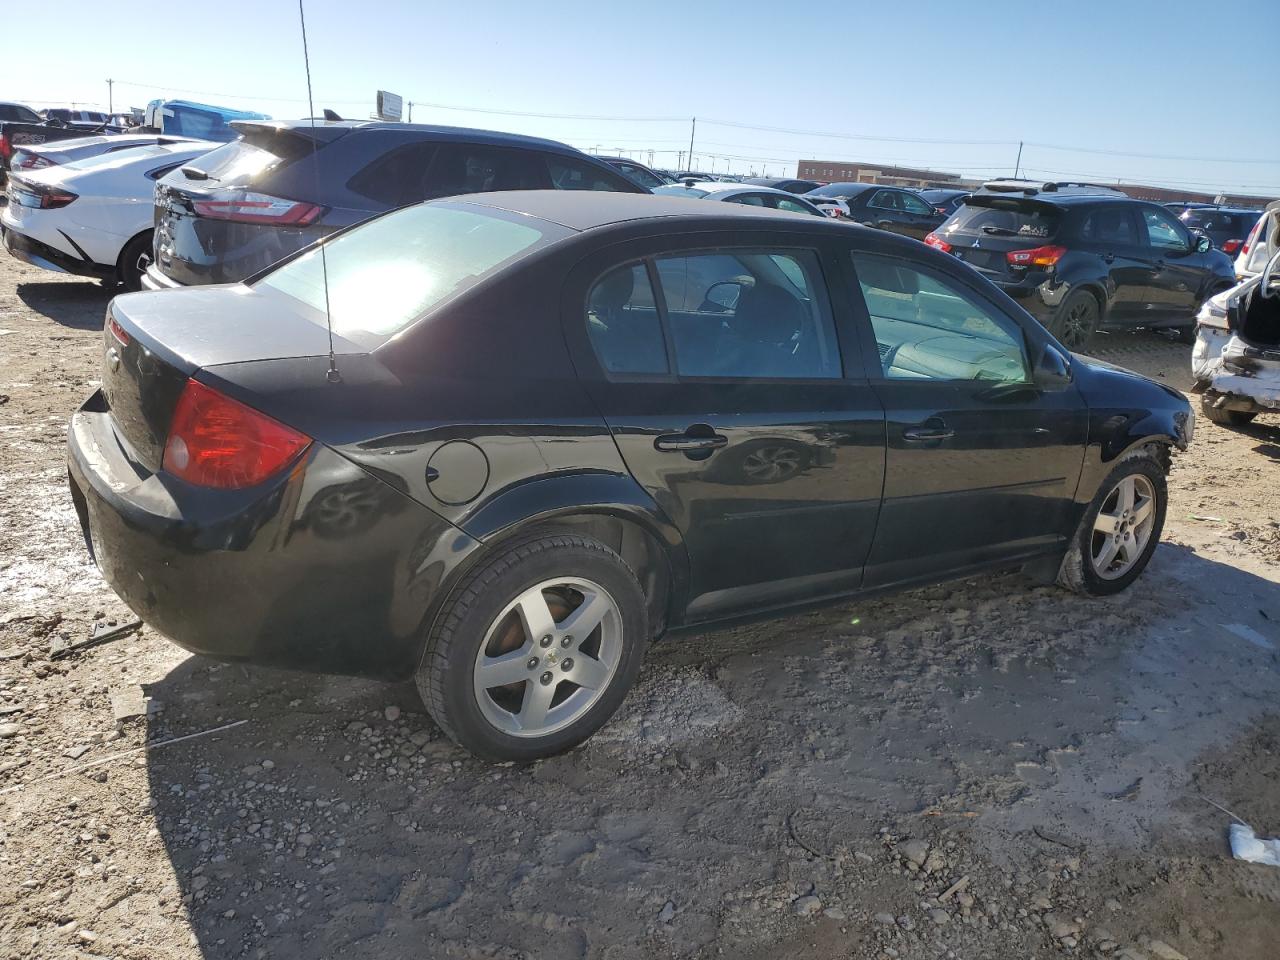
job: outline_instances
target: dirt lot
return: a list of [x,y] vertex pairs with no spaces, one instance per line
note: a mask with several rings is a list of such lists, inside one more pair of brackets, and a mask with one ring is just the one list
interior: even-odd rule
[[[1091,602],[1007,574],[658,645],[621,716],[583,749],[530,767],[484,766],[443,740],[411,688],[227,666],[188,656],[151,631],[54,661],[49,645],[129,615],[89,565],[63,479],[64,421],[95,384],[105,290],[0,260],[0,792],[0,957],[253,958],[880,958],[1275,958],[1280,940],[1280,870],[1231,861],[1221,803],[1268,835],[1280,834],[1280,509],[1280,423],[1264,418],[1248,430],[1228,431],[1201,420],[1193,450],[1175,459],[1166,539],[1147,574],[1123,597]],[[1107,337],[1100,354],[1186,388],[1187,348],[1142,334]],[[111,698],[138,686],[151,698],[148,716],[116,723]],[[220,732],[142,751],[141,746],[241,722]],[[227,630],[235,631],[235,597],[227,597]]]

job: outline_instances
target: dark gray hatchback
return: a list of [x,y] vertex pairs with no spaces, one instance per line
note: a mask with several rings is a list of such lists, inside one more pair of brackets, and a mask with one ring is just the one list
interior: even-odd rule
[[592,190],[637,193],[648,192],[602,162],[564,144],[550,140],[481,130],[400,123],[306,120],[287,122],[234,122],[242,137],[172,172],[156,185],[154,259],[142,282],[149,289],[241,281],[330,233],[388,210],[431,199],[469,193],[524,189]]

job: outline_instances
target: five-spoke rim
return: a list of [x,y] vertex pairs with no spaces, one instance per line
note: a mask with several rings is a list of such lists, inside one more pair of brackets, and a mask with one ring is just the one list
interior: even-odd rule
[[1091,544],[1091,560],[1094,570],[1101,578],[1109,580],[1120,578],[1129,572],[1143,554],[1150,539],[1155,522],[1155,490],[1150,480],[1138,473],[1124,478],[1115,486],[1104,501],[1095,519]]
[[588,712],[604,692],[618,667],[622,651],[622,620],[617,604],[602,586],[581,578],[557,578],[534,585],[517,596],[492,622],[478,651],[473,672],[474,696],[486,720],[505,733],[520,737],[543,737],[567,726]]
[[787,478],[798,471],[800,467],[800,452],[793,448],[779,446],[756,449],[743,460],[743,470],[748,478],[757,481],[773,481]]

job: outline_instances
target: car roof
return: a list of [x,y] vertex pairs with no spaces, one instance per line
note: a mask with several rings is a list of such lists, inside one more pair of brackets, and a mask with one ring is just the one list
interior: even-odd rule
[[708,221],[760,221],[769,225],[794,229],[803,224],[828,224],[837,231],[848,227],[825,218],[799,217],[792,213],[765,208],[736,204],[707,204],[703,198],[672,197],[667,195],[595,191],[546,190],[542,191],[508,191],[468,195],[435,202],[470,203],[549,221],[580,232],[634,221],[665,218],[678,218]]
[[[690,189],[702,191],[708,194],[715,194],[731,192],[741,192],[775,194],[792,197],[797,195],[784,190],[760,184],[732,181],[694,181]],[[672,184],[666,184],[655,189],[681,188],[687,185],[682,181]]]
[[337,121],[298,119],[290,121],[266,121],[259,124],[286,129],[325,129],[344,128],[349,130],[390,131],[402,134],[415,134],[441,140],[450,140],[552,150],[580,155],[590,156],[564,143],[544,138],[484,129],[382,121],[336,120]]
[[837,195],[831,191],[846,190],[851,196],[873,188],[878,188],[898,190],[902,190],[902,188],[879,184],[860,182],[832,182],[814,189],[825,191],[827,196]]

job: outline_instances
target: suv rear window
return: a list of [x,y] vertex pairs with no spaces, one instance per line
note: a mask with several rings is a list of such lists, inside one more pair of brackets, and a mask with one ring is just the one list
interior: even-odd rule
[[1261,214],[1255,213],[1240,213],[1209,209],[1193,209],[1186,210],[1179,218],[1186,227],[1207,232],[1211,231],[1223,233],[1230,233],[1234,236],[1242,238],[1248,234]]
[[271,150],[240,140],[223,145],[192,161],[188,165],[206,173],[211,181],[217,181],[219,186],[248,183],[262,173],[279,163],[283,158]]
[[471,288],[528,251],[570,235],[572,231],[555,224],[465,204],[436,203],[407,207],[379,217],[344,233],[325,244],[323,262],[319,246],[282,264],[253,284],[255,290],[276,291],[308,309],[303,312],[317,324],[325,324],[326,300],[333,331],[367,348],[381,343],[442,303]]
[[1051,205],[1017,200],[971,198],[953,214],[943,228],[945,234],[1009,236],[1033,239],[1049,239],[1056,233],[1061,219],[1061,212]]

